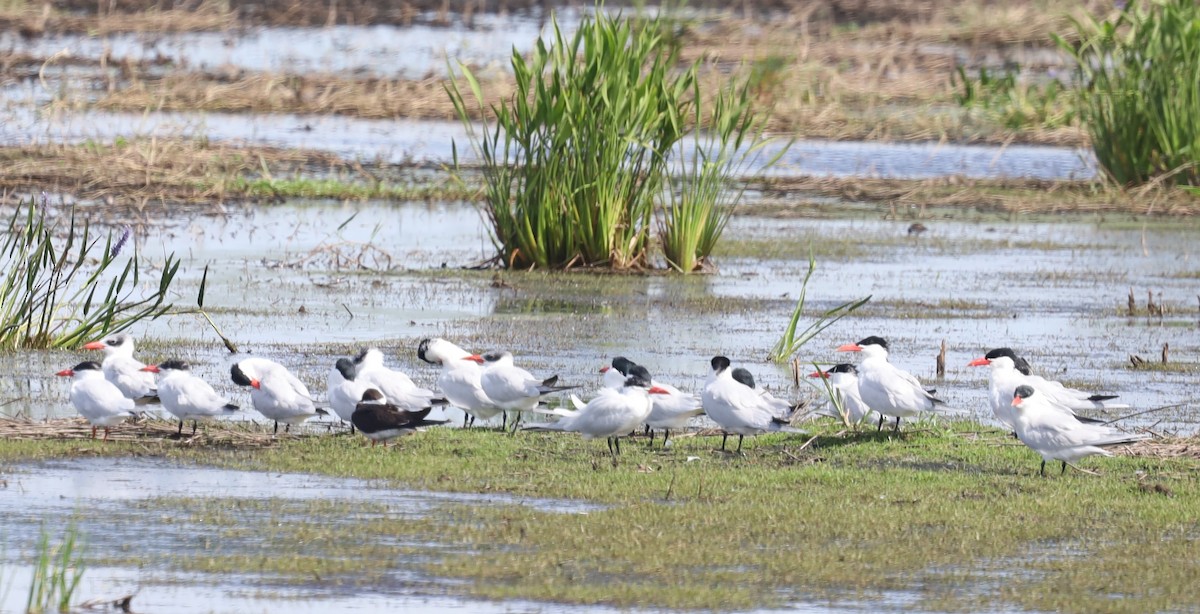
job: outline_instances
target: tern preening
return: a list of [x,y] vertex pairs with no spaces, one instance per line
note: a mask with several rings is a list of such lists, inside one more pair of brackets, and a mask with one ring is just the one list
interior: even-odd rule
[[134,358],[135,344],[131,335],[120,333],[99,341],[95,341],[85,344],[82,348],[90,350],[103,350],[105,356],[101,364],[103,375],[119,389],[123,395],[142,404],[158,402],[154,375],[143,370],[146,365]]
[[388,402],[382,393],[377,389],[369,388],[364,393],[351,418],[353,425],[369,439],[373,448],[378,442],[383,442],[385,448],[391,439],[414,433],[423,427],[444,424],[446,420],[430,420],[426,418],[433,407],[428,406],[415,411],[408,411]]
[[1053,407],[1050,398],[1026,384],[1016,387],[1011,404],[1014,408],[1013,414],[1017,437],[1026,445],[1043,457],[1040,472],[1044,477],[1046,461],[1062,461],[1061,473],[1065,473],[1067,463],[1092,455],[1112,456],[1105,448],[1130,443],[1149,438],[1148,434],[1129,434],[1104,425],[1082,423],[1069,414]]
[[920,413],[934,410],[936,406],[946,404],[924,388],[915,376],[891,364],[888,360],[888,342],[881,337],[870,336],[854,344],[838,346],[837,351],[861,352],[864,358],[857,366],[860,396],[867,406],[881,414],[877,430],[881,430],[885,415],[897,418],[894,429],[898,431],[901,418],[915,416]]
[[439,397],[431,390],[417,386],[407,374],[384,366],[384,357],[381,351],[375,348],[364,349],[354,360],[356,376],[355,380],[376,389],[383,394],[390,404],[409,411],[416,411],[437,404],[445,404],[445,399]]
[[264,358],[247,358],[231,366],[231,380],[237,385],[251,387],[250,394],[255,409],[265,417],[274,422],[274,433],[278,433],[278,425],[281,421],[286,424],[289,431],[291,425],[301,423],[318,415],[327,415],[326,411],[316,407],[306,386],[282,365]]
[[181,436],[184,420],[193,420],[193,436],[196,431],[196,422],[234,413],[240,408],[220,395],[205,381],[191,373],[189,364],[181,360],[169,360],[159,364],[142,367],[146,371],[159,374],[158,387],[158,395],[164,408],[181,421],[178,433]]
[[702,406],[708,417],[718,424],[724,432],[721,449],[724,450],[728,435],[737,434],[739,438],[736,453],[740,453],[744,436],[772,432],[805,433],[789,425],[789,416],[784,417],[777,415],[773,402],[753,387],[753,378],[746,382],[746,373],[735,380],[730,360],[722,355],[711,359],[712,374],[701,396]]
[[481,354],[472,354],[460,359],[475,362],[484,366],[480,381],[483,391],[492,402],[506,412],[519,412],[513,419],[514,431],[520,418],[520,412],[531,412],[545,396],[557,392],[577,388],[577,386],[556,386],[558,375],[540,381],[527,371],[515,366],[511,352],[504,351]]
[[351,420],[353,413],[363,394],[370,386],[357,380],[357,371],[355,363],[351,359],[342,357],[338,359],[327,375],[327,392],[326,397],[330,406],[341,420],[351,424],[351,434],[355,429]]
[[[691,419],[704,413],[699,397],[693,394],[686,393],[673,386],[651,379],[651,387],[664,391],[651,395],[651,411],[644,422],[650,434],[651,445],[654,438],[654,430],[661,429],[664,433],[663,448],[667,447],[672,429],[679,430],[687,427]],[[635,367],[643,368],[622,356],[618,356],[612,360],[611,366],[602,367],[603,385],[607,388],[621,388]]]
[[84,361],[71,368],[60,371],[55,375],[66,377],[73,377],[69,395],[70,401],[79,413],[90,423],[93,440],[98,427],[104,430],[104,440],[108,439],[110,427],[118,425],[127,419],[135,416],[134,410],[135,404],[133,400],[125,396],[119,388],[105,377],[100,364],[90,361]]
[[[469,418],[471,426],[478,419],[487,420],[504,413],[503,409],[492,402],[483,389],[481,381],[483,369],[478,363],[471,360],[464,360],[473,354],[442,338],[423,339],[418,345],[418,358],[431,364],[440,365],[442,368],[437,381],[439,388],[450,404],[464,411],[464,428]],[[507,426],[507,415],[502,417],[502,430]]]
[[577,411],[557,410],[553,413],[562,416],[558,421],[547,425],[528,426],[524,430],[534,431],[563,431],[578,432],[586,439],[605,437],[614,460],[620,452],[619,437],[629,433],[645,422],[651,412],[651,396],[668,394],[666,390],[652,385],[649,372],[643,367],[634,365],[621,387],[616,389],[608,387],[602,388],[595,398]]
[[828,392],[831,398],[812,413],[833,417],[853,425],[868,419],[873,420],[874,413],[862,399],[859,389],[858,371],[854,365],[847,363],[840,363],[824,371],[817,370],[808,377],[826,379],[829,384]]
[[[1029,385],[1046,397],[1048,404],[1074,416],[1076,411],[1094,409],[1127,409],[1129,405],[1109,402],[1117,395],[1099,395],[1065,387],[1063,384],[1033,375],[1028,363],[1009,348],[997,348],[970,362],[967,366],[990,366],[989,389],[989,401],[995,417],[1009,428],[1015,431],[1012,401],[1014,390],[1021,385]],[[1084,422],[1092,419],[1080,417]]]

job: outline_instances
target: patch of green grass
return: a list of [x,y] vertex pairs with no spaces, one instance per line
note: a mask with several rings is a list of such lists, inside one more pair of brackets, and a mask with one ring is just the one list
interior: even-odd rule
[[474,198],[478,191],[461,182],[439,182],[426,184],[416,183],[399,185],[382,182],[369,183],[328,179],[306,178],[274,179],[235,177],[226,182],[223,186],[225,190],[253,198],[318,198],[359,200],[376,199],[401,201],[456,200]]
[[[1121,610],[1186,610],[1198,568],[1193,552],[1200,498],[1195,459],[1091,458],[1079,464],[1101,475],[1036,476],[1040,458],[1005,434],[967,422],[920,423],[898,436],[871,431],[845,433],[826,423],[812,425],[818,437],[773,435],[747,439],[745,457],[719,453],[717,437],[680,436],[671,451],[648,450],[644,439],[626,440],[619,464],[614,466],[603,443],[560,434],[502,434],[491,430],[431,429],[387,449],[366,447],[361,437],[327,436],[287,440],[270,449],[250,451],[176,450],[173,456],[234,467],[387,480],[406,488],[592,501],[608,506],[585,513],[563,514],[519,504],[444,504],[422,517],[388,514],[379,503],[249,501],[220,498],[152,501],[147,511],[151,518],[185,518],[188,526],[215,531],[211,551],[171,554],[170,566],[214,573],[260,573],[308,584],[353,582],[406,564],[427,575],[463,581],[437,588],[489,599],[513,598],[651,608],[730,609],[782,606],[797,600],[876,602],[896,590],[919,596],[913,610],[1029,609],[1075,611],[1111,610],[1096,595],[1121,595]],[[0,458],[11,458],[14,449],[64,451],[63,442],[0,442]],[[250,537],[272,544],[269,556],[231,545]]]

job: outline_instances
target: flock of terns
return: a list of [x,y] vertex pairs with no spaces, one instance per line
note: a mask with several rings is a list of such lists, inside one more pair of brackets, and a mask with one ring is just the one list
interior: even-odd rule
[[[745,436],[773,432],[804,433],[792,424],[817,416],[831,416],[849,423],[894,419],[897,432],[902,418],[951,410],[913,375],[889,363],[887,340],[873,336],[837,349],[862,354],[859,364],[843,363],[810,376],[826,380],[827,400],[808,410],[757,387],[752,374],[719,355],[711,359],[712,372],[699,396],[653,379],[647,368],[620,356],[603,369],[603,389],[587,403],[571,394],[573,408],[546,408],[542,402],[546,396],[576,387],[558,385],[557,375],[543,380],[515,365],[511,352],[475,354],[439,337],[420,341],[418,358],[441,368],[437,381],[440,394],[417,385],[405,373],[386,367],[383,353],[375,347],[336,362],[328,374],[327,403],[335,414],[376,444],[446,421],[427,418],[434,405],[450,405],[465,411],[464,426],[502,415],[502,429],[517,428],[523,413],[547,414],[557,419],[528,426],[523,430],[577,432],[587,439],[605,438],[615,461],[620,451],[620,438],[641,428],[663,430],[665,447],[672,431],[687,428],[694,417],[704,414],[723,431],[722,451],[729,435],[738,435],[738,454]],[[990,367],[989,402],[994,416],[1042,458],[1041,475],[1048,461],[1070,462],[1092,455],[1110,455],[1106,448],[1145,439],[1149,435],[1124,432],[1076,412],[1129,407],[1115,402],[1115,396],[1086,393],[1034,375],[1027,363],[1009,348],[998,348],[968,364]],[[91,425],[93,438],[101,427],[107,440],[110,428],[139,413],[139,406],[157,402],[179,421],[179,436],[186,422],[212,419],[241,410],[193,372],[185,361],[171,360],[148,366],[134,358],[134,341],[127,333],[86,344],[84,349],[105,351],[103,362],[86,361],[56,374],[73,377],[69,401]],[[263,358],[244,358],[230,366],[231,382],[248,388],[253,407],[267,419],[290,426],[329,412],[317,407],[306,386],[279,363]]]

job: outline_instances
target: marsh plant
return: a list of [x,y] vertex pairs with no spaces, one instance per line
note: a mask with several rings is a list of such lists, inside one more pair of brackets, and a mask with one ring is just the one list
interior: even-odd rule
[[[446,89],[483,164],[485,210],[502,265],[512,268],[560,268],[600,266],[623,269],[647,267],[656,206],[668,204],[659,229],[672,268],[690,272],[707,256],[724,225],[731,204],[723,196],[724,183],[749,148],[755,151],[763,138],[750,103],[751,93],[744,83],[730,85],[705,109],[699,83],[700,61],[681,65],[680,44],[667,17],[628,19],[598,9],[568,38],[554,21],[549,40],[539,40],[528,61],[515,51],[511,60],[516,90],[509,101],[492,106],[481,128],[475,124],[459,80],[452,79]],[[481,108],[485,100],[478,80],[468,67],[460,65],[462,79]],[[695,148],[681,146],[689,132],[695,135]],[[715,128],[699,136],[701,118]],[[695,162],[674,162],[684,154],[693,155]],[[682,168],[683,176],[672,182],[671,171]]]
[[1137,185],[1159,178],[1178,184],[1200,185],[1200,169],[1196,164],[1200,141],[1200,6],[1193,0],[1130,0],[1118,14],[1106,20],[1085,18],[1073,21],[1078,37],[1077,43],[1055,35],[1055,42],[1073,58],[1077,75],[1079,113],[1090,134],[1093,150],[1106,175],[1121,185]]
[[82,554],[79,548],[77,530],[72,526],[67,528],[62,541],[56,545],[51,544],[49,533],[43,529],[37,545],[37,558],[34,563],[33,574],[27,598],[26,613],[31,614],[40,614],[48,612],[70,612],[70,601],[84,573]]
[[788,324],[769,354],[769,359],[777,363],[787,362],[806,344],[827,328],[867,303],[873,297],[869,296],[854,301],[850,301],[834,307],[822,313],[802,330],[799,329],[806,301],[807,285],[816,269],[816,261],[810,254],[808,270],[802,283],[797,303],[792,313]]
[[96,337],[125,329],[140,321],[159,317],[171,307],[164,302],[180,261],[169,255],[148,295],[135,298],[142,281],[142,269],[146,266],[139,256],[136,244],[129,246],[131,230],[127,228],[118,236],[97,237],[87,222],[77,223],[73,208],[67,220],[50,219],[45,204],[39,208],[32,201],[16,208],[7,227],[0,258],[0,349],[73,347]]

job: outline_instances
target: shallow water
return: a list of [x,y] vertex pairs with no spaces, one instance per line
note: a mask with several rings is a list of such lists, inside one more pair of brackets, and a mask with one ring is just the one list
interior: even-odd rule
[[[474,17],[470,25],[459,22],[445,26],[337,25],[321,28],[281,27],[260,27],[223,31],[177,32],[132,32],[101,35],[55,34],[29,38],[12,31],[0,32],[0,49],[46,58],[65,51],[72,59],[98,61],[104,56],[109,64],[148,62],[170,68],[207,72],[247,71],[294,74],[331,74],[416,79],[446,73],[447,62],[506,70],[514,49],[526,54],[543,34],[543,20],[535,15],[482,13]],[[557,16],[561,25],[569,33],[579,21],[577,10],[565,9]]]
[[[275,115],[163,112],[130,113],[86,112],[34,113],[24,106],[8,109],[8,118],[0,123],[0,145],[25,145],[43,143],[109,142],[117,138],[148,137],[206,138],[213,142],[320,151],[346,158],[389,164],[450,164],[453,159],[452,143],[458,143],[460,160],[475,162],[464,127],[459,122],[361,119],[339,116]],[[1089,150],[1057,147],[968,145],[916,143],[797,141],[766,174],[782,176],[869,177],[899,179],[921,179],[946,176],[1001,179],[1082,180],[1096,177],[1095,162]],[[762,165],[782,142],[765,148],[761,156],[741,170],[747,174],[763,174]]]
[[[717,275],[692,277],[499,274],[458,270],[491,254],[486,231],[474,206],[459,203],[390,205],[313,203],[228,211],[225,215],[176,218],[137,231],[143,253],[155,257],[172,250],[184,258],[178,282],[178,307],[192,305],[204,263],[210,266],[206,305],[223,332],[244,349],[288,364],[322,397],[326,373],[336,359],[366,344],[378,345],[419,381],[432,387],[437,371],[415,358],[419,338],[443,335],[476,350],[510,348],[534,374],[559,374],[564,382],[597,387],[596,369],[618,354],[648,365],[657,378],[697,391],[703,384],[711,355],[725,354],[754,371],[760,382],[789,397],[812,394],[808,388],[792,389],[786,370],[761,362],[786,323],[805,274],[810,245],[819,263],[807,293],[810,309],[825,309],[870,294],[875,298],[860,313],[833,326],[799,354],[804,362],[854,361],[833,348],[875,333],[892,342],[892,360],[930,382],[956,407],[985,419],[986,371],[965,366],[992,347],[1012,346],[1042,374],[1087,388],[1121,394],[1137,411],[1191,400],[1193,404],[1176,411],[1151,413],[1129,423],[1197,432],[1192,373],[1129,371],[1131,353],[1155,361],[1166,342],[1174,360],[1195,363],[1199,348],[1194,229],[1189,223],[1142,227],[1115,219],[1102,223],[1014,222],[989,219],[926,220],[930,230],[919,238],[906,236],[907,223],[878,218],[781,220],[739,215],[729,224]],[[0,356],[0,397],[13,400],[0,411],[37,416],[73,414],[66,400],[68,382],[50,375],[89,354]],[[206,323],[197,316],[172,316],[132,330],[139,338],[178,340],[179,349],[167,352],[160,343],[142,355],[150,361],[180,354],[236,401],[250,403],[227,379],[229,358]],[[390,270],[374,272],[348,265],[336,269],[326,255],[337,249],[353,254],[367,244],[392,256]],[[1169,309],[1165,319],[1123,314],[1130,287],[1143,308],[1147,288]],[[934,358],[943,339],[949,344],[946,380],[934,383]]]
[[[34,548],[43,527],[55,542],[62,538],[70,521],[83,539],[87,557],[155,560],[171,556],[198,556],[214,546],[203,533],[190,527],[186,514],[154,503],[162,498],[220,496],[235,499],[283,501],[320,501],[333,504],[361,502],[385,507],[389,517],[424,517],[444,504],[483,505],[522,504],[541,510],[569,514],[586,513],[599,507],[577,502],[488,495],[464,495],[398,490],[370,481],[291,474],[230,470],[183,465],[160,459],[119,459],[99,458],[19,465],[0,472],[5,484],[0,513],[5,519],[2,566],[8,586],[20,587],[1,594],[0,611],[18,611],[23,607],[30,571],[20,563]],[[316,586],[295,586],[269,574],[207,574],[117,565],[88,566],[77,596],[83,599],[110,598],[135,593],[135,612],[222,612],[277,611],[285,603],[288,611],[395,611],[396,607],[418,612],[473,611],[493,612],[540,611],[542,606],[528,602],[492,603],[439,596],[436,586],[442,582],[420,575],[413,566],[402,567],[382,582],[370,587],[339,586],[321,582]],[[250,535],[237,542],[223,541],[218,548],[224,554],[271,547]],[[339,517],[328,517],[325,522],[337,525]]]

